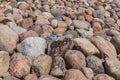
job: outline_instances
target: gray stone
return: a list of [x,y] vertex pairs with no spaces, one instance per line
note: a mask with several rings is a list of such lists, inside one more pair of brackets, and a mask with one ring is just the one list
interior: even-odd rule
[[82,29],[77,29],[78,34],[79,33],[81,37],[85,38],[89,38],[93,37],[93,29],[91,27],[89,31]]
[[103,12],[99,10],[95,10],[93,13],[93,15],[95,18],[99,18],[103,20],[105,20],[105,17]]
[[75,28],[79,29],[83,29],[88,30],[91,26],[91,24],[89,22],[85,21],[73,20],[73,24],[75,27]]
[[27,30],[19,26],[14,27],[10,28],[13,30],[18,34],[23,34],[21,33],[27,32]]
[[17,45],[17,50],[21,53],[25,55],[27,55],[31,57],[36,57],[40,55],[40,54],[44,54],[45,53],[45,49],[47,45],[46,44],[46,40],[42,38],[38,37],[30,37],[28,38],[27,38],[21,42],[21,43]]
[[92,69],[96,74],[103,73],[104,73],[104,69],[101,59],[98,58],[98,57],[91,55],[86,58],[88,67]]

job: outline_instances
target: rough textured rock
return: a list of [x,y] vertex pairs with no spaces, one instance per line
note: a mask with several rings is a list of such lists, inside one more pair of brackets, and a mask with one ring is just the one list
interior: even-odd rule
[[53,61],[53,62],[50,74],[57,77],[63,77],[64,76],[66,71],[66,67],[64,59],[61,57],[58,56],[54,58]]
[[88,30],[91,26],[87,21],[85,21],[73,20],[73,24],[75,27],[75,28]]
[[42,54],[36,58],[33,62],[33,67],[32,65],[33,71],[38,75],[36,76],[45,75],[49,74],[51,68],[52,62],[52,58],[50,56],[43,54]]
[[65,80],[88,80],[80,70],[75,69],[71,69],[67,71],[65,75]]
[[115,48],[112,44],[113,43],[111,43],[103,38],[99,36],[94,36],[92,39],[92,41],[97,47],[100,51],[102,55],[102,57],[116,58],[117,56],[117,54]]
[[72,48],[73,46],[73,42],[71,38],[67,37],[63,38],[60,38],[51,42],[52,43],[48,44],[48,54],[52,56],[63,56],[67,50]]
[[104,73],[104,69],[103,65],[102,60],[95,56],[91,55],[86,58],[87,64],[87,66],[93,70],[95,72],[93,73],[99,74],[100,73]]
[[110,75],[114,77],[116,80],[120,80],[120,61],[116,58],[114,59],[106,58],[105,63],[106,72]]
[[80,49],[85,53],[83,54],[89,55],[93,54],[97,55],[101,55],[100,54],[99,50],[87,39],[85,38],[75,38],[74,41],[76,46],[80,47]]
[[82,67],[82,69],[81,69],[85,76],[90,80],[92,80],[94,76],[94,73],[92,69],[87,67]]
[[29,74],[23,79],[28,80],[38,80],[37,76],[34,74]]
[[110,76],[106,74],[99,74],[95,76],[94,79],[95,80],[116,80]]
[[27,38],[21,42],[21,43],[17,45],[17,50],[23,54],[27,55],[31,57],[36,57],[40,55],[40,54],[44,54],[45,52],[46,44],[46,40],[42,38],[38,37],[31,37]]
[[85,56],[84,56],[82,52],[75,50],[68,50],[65,54],[65,58],[67,62],[72,68],[77,69],[81,69],[81,68],[86,66]]
[[0,24],[0,50],[6,51],[10,53],[12,53],[15,48],[16,48],[16,44],[18,40],[18,35],[6,25]]
[[10,58],[9,53],[5,51],[0,51],[0,76],[2,76],[2,74],[8,71]]
[[10,63],[10,65],[9,70],[11,75],[19,78],[26,76],[30,71],[31,65],[32,65],[32,61],[29,57],[21,55],[22,54],[17,54],[19,55],[15,55]]
[[48,75],[44,75],[42,76],[37,80],[60,80],[58,78]]

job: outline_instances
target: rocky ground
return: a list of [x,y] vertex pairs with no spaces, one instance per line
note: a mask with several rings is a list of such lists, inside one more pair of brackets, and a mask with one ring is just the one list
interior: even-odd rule
[[120,0],[0,0],[0,80],[120,80],[120,23]]

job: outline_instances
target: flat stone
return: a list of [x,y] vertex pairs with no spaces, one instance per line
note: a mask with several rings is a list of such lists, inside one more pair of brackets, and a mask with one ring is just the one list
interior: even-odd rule
[[29,74],[23,79],[26,80],[38,80],[37,76],[34,74]]
[[45,75],[41,76],[38,80],[59,80],[59,79],[50,75]]

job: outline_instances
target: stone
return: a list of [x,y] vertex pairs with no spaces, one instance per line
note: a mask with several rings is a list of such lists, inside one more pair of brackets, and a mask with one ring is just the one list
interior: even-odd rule
[[18,41],[18,37],[17,33],[16,33],[6,25],[0,24],[0,50],[7,51],[7,52],[12,53],[16,47],[17,41]]
[[10,73],[12,76],[20,78],[25,76],[29,74],[31,66],[32,66],[32,61],[29,57],[21,55],[22,54],[17,54],[19,55],[15,55],[10,63],[10,65],[9,69]]
[[27,29],[33,25],[33,19],[31,18],[26,18],[22,20],[21,23],[21,24],[23,28]]
[[0,51],[0,76],[4,75],[2,74],[8,71],[10,59],[9,53],[5,51]]
[[93,13],[93,15],[95,18],[99,18],[100,19],[105,20],[105,17],[103,12],[99,10],[95,10]]
[[94,29],[90,28],[89,31],[82,29],[77,29],[77,31],[80,35],[81,37],[85,38],[89,38],[93,37],[93,30]]
[[25,2],[21,2],[18,7],[20,8],[18,9],[25,10],[30,6]]
[[49,33],[48,34],[53,32],[54,28],[53,30],[52,26],[48,25],[44,25],[42,26],[43,34],[45,33]]
[[47,12],[43,12],[42,15],[47,18],[49,19],[54,17],[53,16],[51,13]]
[[21,42],[21,43],[17,45],[17,50],[21,53],[25,55],[27,55],[31,57],[36,57],[40,55],[41,54],[45,54],[45,49],[47,45],[46,42],[46,40],[42,38],[38,37],[31,37],[27,38]]
[[53,57],[56,56],[63,56],[68,49],[72,49],[73,45],[74,45],[72,39],[69,37],[60,37],[62,38],[58,38],[54,40],[50,43],[48,45],[48,54]]
[[34,72],[35,72],[37,76],[45,75],[49,74],[51,68],[52,62],[52,58],[50,56],[43,54],[41,54],[41,55],[34,59],[32,68]]
[[84,38],[75,38],[74,40],[75,46],[81,47],[80,48],[84,53],[86,55],[93,55],[91,54],[96,55],[100,55],[100,52],[99,51],[88,39]]
[[29,74],[23,79],[26,80],[38,80],[37,76],[34,74]]
[[44,33],[43,32],[43,31],[41,26],[39,25],[35,25],[32,27],[32,31],[33,29],[39,36]]
[[50,24],[50,21],[49,23],[48,19],[41,15],[40,15],[38,16],[37,17],[37,21],[36,19],[35,24],[41,25]]
[[79,36],[79,35],[76,31],[72,30],[69,30],[67,31],[62,35],[67,36],[65,35],[70,35],[74,38],[78,38]]
[[13,76],[7,72],[8,73],[4,73],[2,77],[4,78],[1,80],[21,80]]
[[106,74],[102,73],[103,74],[99,74],[94,77],[94,80],[116,80],[110,76]]
[[58,24],[58,23],[57,19],[53,19],[52,21],[51,19],[51,24],[53,28],[56,28]]
[[63,16],[62,15],[63,21],[64,19],[68,27],[69,26],[72,24],[72,21],[69,17]]
[[21,41],[22,40],[23,40],[29,37],[39,37],[37,33],[35,31],[31,30],[28,31],[23,33],[19,35]]
[[57,34],[62,34],[68,29],[64,28],[56,28],[56,30],[55,28],[53,32]]
[[88,30],[91,26],[89,22],[85,21],[73,20],[73,24],[75,27],[75,28],[79,29],[83,29]]
[[11,27],[12,31],[13,30],[19,35],[23,33],[27,32],[27,30],[19,26],[14,26],[16,27]]
[[87,66],[93,70],[95,74],[104,73],[104,69],[103,65],[102,60],[95,56],[91,55],[86,58],[87,64]]
[[59,80],[59,79],[50,75],[45,75],[41,76],[38,80]]
[[120,19],[118,20],[117,21],[118,26],[120,26]]
[[58,21],[58,28],[67,28],[67,24],[63,21]]
[[94,73],[92,69],[87,67],[82,67],[81,71],[83,72],[86,77],[90,80],[92,80],[94,76]]
[[106,18],[105,23],[108,25],[114,25],[116,21],[112,18]]
[[88,80],[85,76],[80,70],[74,69],[69,69],[66,73],[65,75],[65,79],[63,80]]
[[103,38],[99,36],[94,36],[92,39],[92,41],[100,51],[103,58],[109,57],[110,58],[116,58],[117,56],[117,54],[115,48],[112,44],[113,43],[111,43]]
[[107,74],[108,74],[113,77],[116,79],[114,80],[120,80],[120,61],[116,58],[112,59],[110,58],[106,58],[105,61],[105,66]]
[[117,36],[112,37],[111,41],[113,45],[114,45],[118,53],[120,53],[120,34],[119,36],[120,32]]
[[64,76],[66,71],[66,67],[64,59],[61,57],[57,56],[53,58],[53,62],[50,74],[57,77],[63,77]]
[[93,31],[96,32],[103,30],[102,29],[102,27],[100,23],[98,22],[94,22],[93,25]]
[[72,68],[77,69],[81,69],[81,68],[86,66],[86,62],[85,57],[82,52],[81,52],[77,50],[68,50],[65,54],[65,59],[66,61]]

